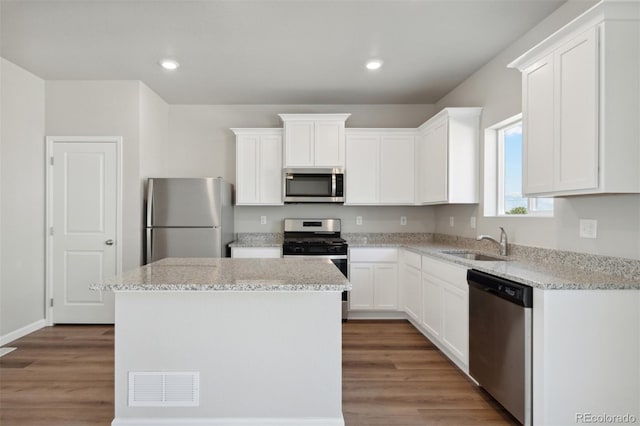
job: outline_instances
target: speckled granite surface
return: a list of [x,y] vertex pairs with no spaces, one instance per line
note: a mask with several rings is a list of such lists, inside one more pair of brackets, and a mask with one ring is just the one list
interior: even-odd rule
[[384,247],[397,246],[399,247],[408,244],[416,244],[427,243],[433,241],[433,234],[429,233],[342,233],[341,235],[348,243],[350,247],[372,247],[379,246]]
[[489,254],[499,258],[497,247],[494,243],[461,237],[436,234],[431,236],[431,241],[417,242],[408,242],[402,234],[388,234],[384,241],[379,239],[370,244],[361,241],[350,247],[403,247],[420,254],[479,270],[538,288],[547,289],[570,289],[574,290],[605,289],[640,289],[640,260],[627,259],[522,246],[510,244],[510,254],[505,261],[472,261],[444,253],[442,251],[469,251]]
[[195,258],[167,258],[121,274],[106,281],[89,286],[94,290],[131,291],[342,291],[351,289],[351,285],[330,260],[322,259],[299,259],[291,258],[269,259]]
[[[364,247],[402,247],[423,255],[429,256],[479,270],[539,288],[546,289],[640,289],[640,260],[603,256],[509,244],[510,253],[505,262],[475,261],[460,258],[441,252],[455,250],[463,250],[489,254],[498,257],[497,246],[491,242],[441,234],[419,233],[341,233],[351,248]],[[273,235],[282,237],[282,234],[247,234],[251,235]],[[256,246],[266,246],[256,242]]]
[[283,244],[283,233],[238,233],[236,237],[237,239],[228,246],[232,247],[277,247]]

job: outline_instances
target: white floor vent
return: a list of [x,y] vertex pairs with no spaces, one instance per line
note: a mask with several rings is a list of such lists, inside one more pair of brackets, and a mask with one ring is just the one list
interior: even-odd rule
[[151,406],[156,407],[174,407],[199,406],[199,372],[129,372],[129,406],[147,407]]

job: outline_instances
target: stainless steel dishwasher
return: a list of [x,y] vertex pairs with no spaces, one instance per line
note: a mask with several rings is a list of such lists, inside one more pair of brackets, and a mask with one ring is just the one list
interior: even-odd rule
[[523,424],[528,426],[532,424],[532,303],[533,293],[531,287],[475,270],[468,270],[467,277],[469,288],[469,374],[510,413]]

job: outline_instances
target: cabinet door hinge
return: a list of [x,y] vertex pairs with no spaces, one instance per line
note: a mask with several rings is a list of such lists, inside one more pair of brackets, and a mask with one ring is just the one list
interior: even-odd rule
[[55,228],[51,227],[49,229],[49,235],[52,236],[54,235],[54,229]]
[[54,157],[52,157],[54,156],[50,157],[50,165],[53,166],[54,164]]
[[50,307],[53,307],[54,305],[54,300],[52,297],[50,300]]

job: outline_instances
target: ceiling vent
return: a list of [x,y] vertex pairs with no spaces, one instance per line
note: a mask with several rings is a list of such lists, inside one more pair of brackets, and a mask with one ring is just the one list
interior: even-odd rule
[[129,372],[129,406],[146,407],[176,407],[199,406],[199,372]]

